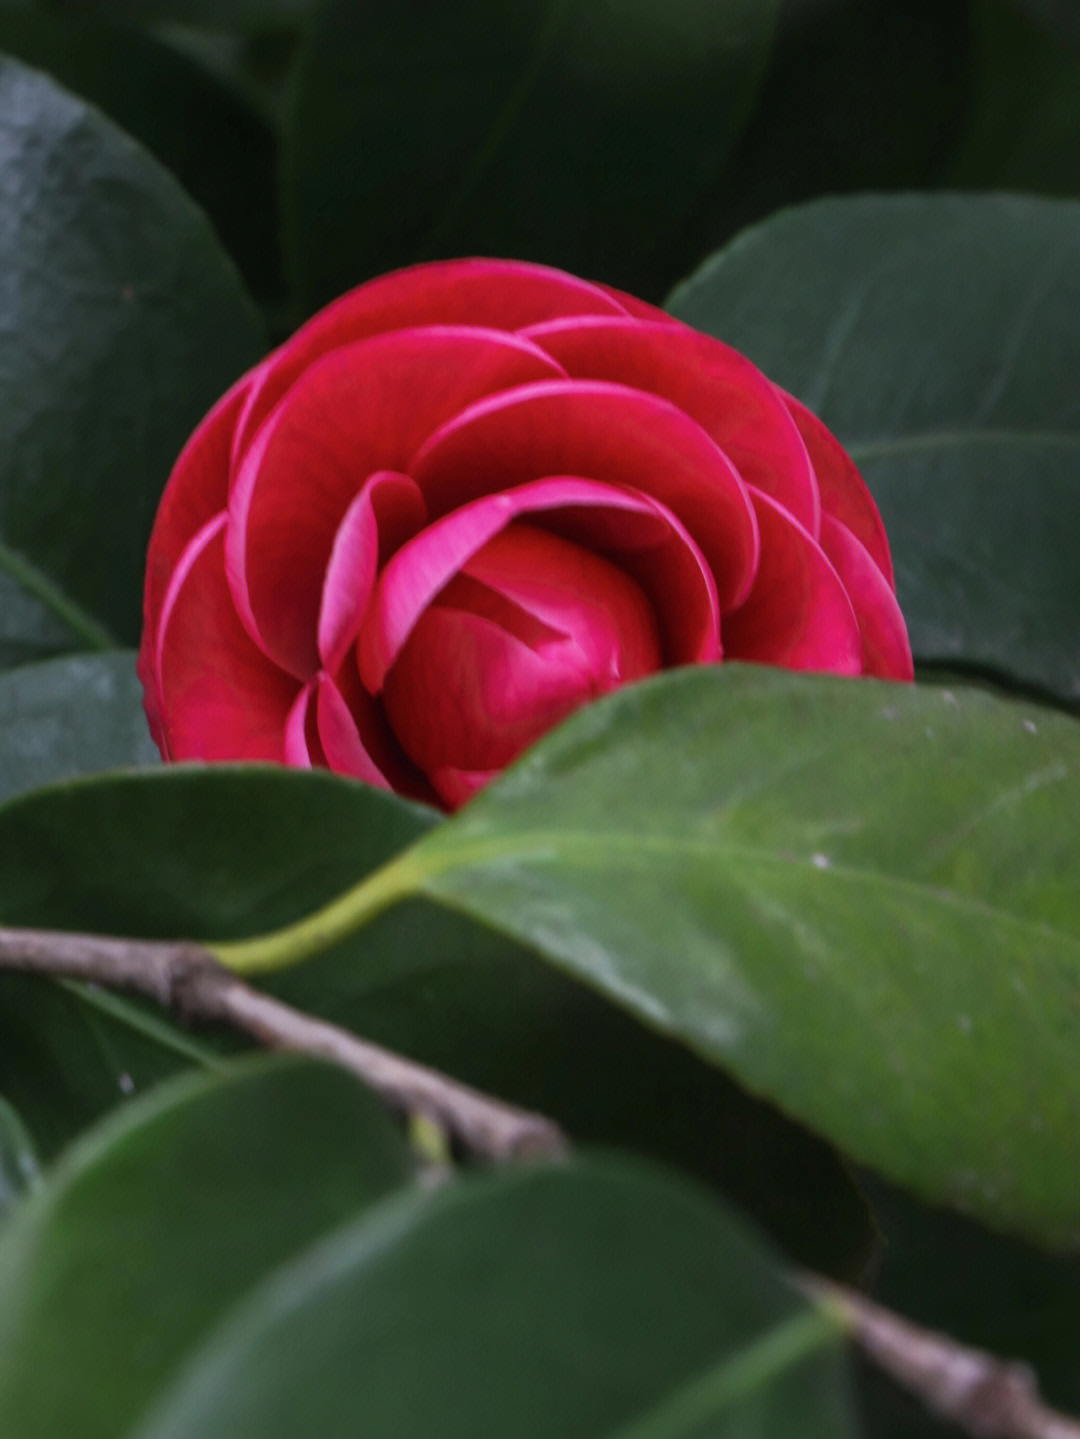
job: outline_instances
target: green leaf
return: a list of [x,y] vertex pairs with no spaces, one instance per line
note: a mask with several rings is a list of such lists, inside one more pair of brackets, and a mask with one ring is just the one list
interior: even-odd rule
[[5,118],[0,147],[0,189],[6,217],[0,240],[0,267],[9,279],[0,301],[0,437],[0,569],[29,599],[28,634],[6,637],[9,644],[22,640],[24,658],[55,640],[42,634],[43,610],[63,621],[66,648],[103,647],[110,632],[122,643],[137,640],[146,539],[161,490],[186,435],[229,383],[259,356],[262,327],[204,217],[163,170],[101,115],[39,74],[9,60],[0,60],[0,112]]
[[356,895],[353,914],[402,894],[424,894],[527,942],[661,1030],[678,1037],[863,1163],[929,1197],[1049,1244],[1080,1246],[1080,892],[1075,882],[1080,852],[1080,724],[1049,710],[1002,701],[980,691],[911,687],[727,665],[671,673],[582,710],[446,824],[430,833]]
[[[553,1115],[577,1141],[619,1145],[691,1172],[749,1210],[799,1262],[853,1279],[863,1273],[876,1239],[865,1205],[835,1153],[671,1039],[666,1039],[496,931],[427,902],[402,905],[310,962],[260,979],[286,1001],[514,1102]],[[0,847],[11,862],[0,869],[0,915],[4,922],[156,937],[216,939],[248,935],[299,919],[389,860],[439,818],[360,784],[324,774],[214,766],[108,777],[26,796],[0,811]],[[43,1151],[50,1153],[99,1113],[186,1063],[217,1064],[220,1041],[185,1034],[165,1017],[130,1000],[16,975],[0,975],[0,1085],[28,1116]]]
[[971,92],[943,181],[953,188],[992,188],[1074,196],[1080,191],[1080,88],[1076,84],[1080,30],[1080,9],[1069,19],[1060,4],[1053,24],[1038,15],[1038,7],[1011,0],[980,0],[972,6]]
[[521,0],[510,8],[501,0],[358,8],[351,0],[329,0],[317,17],[298,66],[286,190],[299,282],[312,307],[379,271],[424,259],[474,253],[538,260],[657,298],[716,237],[715,185],[744,126],[769,49],[778,0],[627,0],[616,7],[598,0]]
[[[263,771],[172,767],[144,775],[120,775],[33,792],[0,807],[0,915],[6,924],[171,938],[241,935],[297,919],[338,892],[436,822],[436,815],[332,776],[277,769]],[[30,976],[0,973],[0,1090],[20,1109],[44,1153],[49,1155],[95,1117],[184,1065],[215,1063],[219,1044],[193,1037],[146,1004]]]
[[416,1168],[403,1139],[376,1100],[344,1072],[315,1064],[259,1058],[216,1076],[189,1076],[129,1105],[70,1150],[0,1232],[0,1410],[10,1439],[108,1439],[125,1433],[232,1305],[281,1263],[372,1201],[408,1182]]
[[212,219],[217,234],[242,271],[253,292],[261,298],[276,297],[282,284],[276,188],[277,145],[271,126],[256,113],[239,86],[228,87],[204,66],[160,40],[79,5],[78,13],[35,10],[10,0],[0,5],[0,49],[23,63],[47,72],[56,81],[99,108],[156,157]]
[[1080,366],[1080,204],[1007,196],[908,196],[823,200],[782,214],[739,237],[671,296],[672,312],[740,349],[819,414],[852,453],[878,501],[894,551],[899,597],[919,659],[995,670],[1073,704],[1080,700],[1080,650],[1075,642],[1080,582],[1073,538],[1080,528],[1080,394],[1074,380]]
[[0,802],[47,783],[122,766],[150,765],[158,762],[158,752],[150,737],[142,707],[142,691],[135,674],[134,656],[128,651],[99,655],[81,655],[24,667],[0,675]]
[[780,1282],[766,1253],[740,1226],[696,1191],[619,1161],[578,1159],[560,1168],[529,1168],[389,1199],[274,1276],[211,1336],[175,1387],[136,1432],[140,1439],[173,1439],[318,1434],[322,1439],[366,1435],[571,1439],[606,1434],[632,1439],[784,1433],[831,1437],[851,1433],[838,1335],[826,1318],[811,1311]]

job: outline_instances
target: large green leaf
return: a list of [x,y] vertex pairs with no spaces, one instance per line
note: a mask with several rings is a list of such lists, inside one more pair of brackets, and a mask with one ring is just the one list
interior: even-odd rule
[[551,263],[658,299],[681,272],[716,241],[715,186],[746,119],[768,51],[778,0],[627,0],[615,7],[600,0],[520,0],[510,7],[501,0],[358,7],[350,0],[329,0],[313,27],[298,70],[287,182],[287,201],[300,283],[314,305],[377,272],[418,260],[469,253],[494,254]]
[[738,238],[671,296],[672,312],[747,352],[767,373],[810,405],[846,444],[876,495],[893,547],[900,598],[918,658],[994,669],[1075,704],[1080,698],[1080,656],[1076,625],[1080,596],[1075,537],[1080,531],[1080,213],[1080,204],[1006,196],[907,196],[820,201],[779,215]]
[[[173,767],[144,775],[122,775],[35,792],[0,807],[0,915],[5,923],[160,937],[240,935],[295,919],[345,888],[367,869],[385,860],[436,820],[437,816],[324,774]],[[14,974],[0,974],[0,1090],[21,1110],[41,1150],[49,1155],[94,1117],[183,1065],[214,1062],[216,1046],[185,1033],[148,1006],[89,990]]]
[[28,7],[22,0],[0,0],[0,49],[25,64],[34,66],[108,115],[157,158],[211,218],[217,234],[259,298],[277,297],[281,284],[276,185],[277,144],[271,127],[235,87],[228,87],[206,67],[155,37],[90,11],[91,7],[81,3],[76,13]]
[[[744,1206],[802,1263],[855,1278],[875,1241],[864,1205],[831,1149],[753,1098],[675,1040],[663,1038],[506,935],[427,902],[399,905],[346,943],[261,981],[288,1001],[485,1089],[555,1117],[576,1140],[620,1145],[691,1171]],[[299,919],[394,856],[439,819],[370,788],[324,774],[218,767],[107,777],[26,796],[0,810],[0,917],[5,922],[161,937],[238,938]],[[19,1106],[43,1152],[50,1153],[98,1114],[184,1064],[216,1064],[220,1040],[182,1033],[168,1019],[129,1000],[19,975],[0,975],[0,1090]]]
[[150,737],[142,707],[142,691],[135,674],[134,657],[129,651],[98,655],[80,655],[18,668],[0,675],[0,802],[49,782],[123,766],[156,764],[159,754]]
[[1080,829],[1080,724],[1066,716],[984,694],[808,676],[730,665],[671,673],[579,712],[503,778],[372,880],[356,909],[418,892],[503,928],[712,1060],[865,1163],[921,1193],[1047,1243],[1080,1246]]
[[618,1162],[579,1159],[567,1165],[492,1176],[389,1199],[275,1276],[209,1338],[174,1389],[136,1432],[140,1439],[297,1439],[301,1436],[440,1436],[444,1439],[594,1439],[598,1435],[667,1439],[796,1433],[831,1438],[853,1432],[836,1334],[782,1285],[763,1250],[716,1206],[680,1184]]
[[[28,597],[26,635],[7,635],[7,661],[52,648],[104,643],[102,627],[128,643],[138,638],[145,545],[156,505],[174,459],[189,432],[221,392],[261,352],[261,325],[203,215],[159,166],[100,114],[38,74],[10,60],[0,60],[0,189],[6,219],[0,235],[0,268],[8,279],[0,299],[0,522],[0,602],[21,591]],[[68,625],[66,644],[44,629],[43,613]]]
[[126,1433],[224,1313],[278,1264],[374,1200],[408,1182],[416,1168],[404,1141],[376,1101],[345,1073],[325,1066],[259,1058],[216,1076],[189,1076],[129,1105],[68,1152],[0,1231],[0,1410],[8,1439],[108,1439]]

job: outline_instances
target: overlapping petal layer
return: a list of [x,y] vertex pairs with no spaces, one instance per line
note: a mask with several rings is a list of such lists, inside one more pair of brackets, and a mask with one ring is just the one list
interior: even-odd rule
[[416,267],[365,284],[316,316],[221,399],[183,450],[163,497],[149,551],[140,668],[153,735],[167,758],[258,759],[324,766],[447,808],[463,802],[524,748],[584,701],[662,667],[735,658],[808,669],[909,679],[913,667],[877,508],[850,459],[821,423],[739,354],[630,296],[541,267],[506,261],[455,261]]

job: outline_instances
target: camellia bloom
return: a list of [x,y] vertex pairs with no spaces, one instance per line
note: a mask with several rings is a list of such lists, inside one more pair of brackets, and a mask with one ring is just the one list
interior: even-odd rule
[[665,667],[740,659],[816,671],[910,679],[913,665],[880,516],[852,462],[824,426],[738,353],[640,301],[556,271],[522,263],[475,260],[418,266],[365,284],[325,309],[234,386],[198,428],[179,458],[162,499],[150,545],[139,668],[152,732],[167,759],[268,760],[330,769],[448,807],[458,806],[542,734],[586,701]]

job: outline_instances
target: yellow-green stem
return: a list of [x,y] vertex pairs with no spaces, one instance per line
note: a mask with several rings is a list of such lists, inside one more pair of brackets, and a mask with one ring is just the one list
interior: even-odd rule
[[214,943],[206,946],[223,965],[240,974],[272,971],[295,964],[357,932],[382,912],[417,890],[425,872],[410,851],[406,851],[319,910],[294,923],[272,932],[242,941]]

